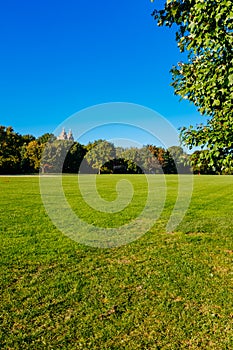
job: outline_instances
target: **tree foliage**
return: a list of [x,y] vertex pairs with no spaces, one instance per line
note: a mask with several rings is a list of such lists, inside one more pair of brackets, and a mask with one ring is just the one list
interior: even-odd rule
[[48,142],[52,142],[56,140],[56,136],[54,134],[50,133],[44,133],[44,134],[37,138],[38,143],[40,144],[44,144]]
[[101,167],[106,163],[112,159],[114,159],[116,154],[115,148],[113,144],[105,140],[101,140],[94,141],[93,144],[89,143],[87,147],[87,151],[88,151],[85,156],[85,158],[90,166],[95,169],[97,169],[99,174],[101,171]]
[[[68,152],[66,156],[65,161],[63,167],[63,172],[70,173],[78,173],[80,169],[81,162],[82,162],[86,153],[86,150],[84,146],[77,142],[74,142]],[[67,141],[65,142],[69,142],[71,141]]]
[[149,174],[167,174],[186,173],[190,173],[189,159],[188,155],[184,152],[182,148],[178,146],[170,147],[167,151],[163,148],[152,145],[146,145],[141,148],[133,147],[127,148],[125,149],[121,147],[116,148],[116,158],[104,164],[101,168],[101,172],[108,173],[119,173],[140,174],[144,173]]
[[22,144],[22,137],[18,134],[14,132],[12,127],[8,127],[0,126],[0,173],[3,174],[9,173],[10,174],[16,173],[20,171],[21,155],[20,153]]
[[180,172],[182,168],[188,173],[190,169],[184,165],[184,160],[189,156],[184,153],[181,147],[175,146],[171,147],[167,150],[161,147],[157,147],[153,145],[147,145],[140,148],[134,147],[127,148],[121,147],[116,147],[111,143],[105,140],[97,140],[85,146],[77,142],[66,140],[58,140],[53,134],[45,134],[36,139],[31,135],[22,135],[15,133],[11,127],[0,126],[0,174],[21,173],[34,173],[40,171],[48,173],[58,173],[62,172],[67,173],[95,173],[96,169],[100,173],[125,173],[129,174],[156,173],[163,173],[168,174]]
[[206,150],[201,151],[197,150],[190,156],[190,160],[192,164],[192,169],[194,174],[199,174],[197,175],[204,174],[208,175],[213,174],[220,174],[222,173],[215,170],[214,172],[212,166],[210,166],[205,156],[205,153],[209,152]]
[[[42,171],[43,172],[61,173],[65,164],[65,161],[69,151],[73,143],[72,141],[64,140],[56,140],[52,142],[47,142],[43,154],[41,161],[41,165]],[[66,163],[66,169],[68,166],[67,161]]]
[[176,94],[193,103],[203,115],[207,116],[206,126],[202,124],[196,127],[191,126],[182,128],[181,133],[181,141],[191,148],[199,145],[210,152],[202,152],[202,157],[203,161],[207,161],[214,171],[217,165],[220,167],[222,172],[229,173],[233,170],[233,112],[232,110],[233,98],[233,0],[167,0],[161,10],[155,10],[152,14],[156,20],[159,26],[169,26],[176,25],[176,39],[181,52],[188,52],[188,60],[185,64],[181,62],[171,70],[173,78],[172,86],[173,86]]
[[44,145],[39,143],[35,140],[31,141],[27,144],[25,143],[22,148],[21,155],[22,158],[21,163],[22,171],[25,173],[38,172],[40,168],[40,163],[42,154],[44,147]]

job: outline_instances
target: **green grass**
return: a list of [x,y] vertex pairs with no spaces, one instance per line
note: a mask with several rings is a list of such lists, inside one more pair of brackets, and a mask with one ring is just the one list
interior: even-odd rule
[[[233,228],[232,218],[233,204],[233,176],[195,176],[192,200],[189,208],[183,220],[173,233],[167,234],[165,228],[175,202],[177,191],[177,176],[166,176],[167,198],[163,212],[153,228],[139,239],[127,245],[109,249],[102,249],[85,246],[71,240],[57,229],[47,215],[41,201],[38,177],[0,177],[1,204],[0,219],[1,245],[1,263],[0,349],[115,349],[233,349],[233,244],[232,240]],[[97,188],[106,201],[116,199],[115,183],[123,177],[133,182],[135,195],[131,204],[121,213],[108,214],[96,212],[84,203],[77,188],[77,178],[68,175],[64,179],[64,186],[67,199],[75,212],[84,219],[97,225],[112,227],[127,222],[137,215],[144,205],[147,189],[144,176],[109,176],[97,177]]]

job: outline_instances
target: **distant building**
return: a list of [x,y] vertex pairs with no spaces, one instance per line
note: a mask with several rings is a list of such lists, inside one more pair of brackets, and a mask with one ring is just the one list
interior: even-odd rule
[[61,133],[57,138],[57,140],[65,140],[74,141],[74,138],[71,130],[69,130],[68,135],[66,132],[64,128],[63,128]]
[[73,138],[72,130],[70,129],[67,136],[67,139],[71,141],[74,141],[74,136]]

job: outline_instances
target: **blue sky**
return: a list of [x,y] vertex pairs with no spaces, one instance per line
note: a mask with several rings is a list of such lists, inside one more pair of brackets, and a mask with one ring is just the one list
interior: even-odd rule
[[[25,134],[30,133],[38,136],[46,132],[53,132],[66,118],[83,109],[98,104],[112,102],[127,102],[142,105],[158,112],[177,128],[181,126],[199,123],[203,118],[188,101],[179,102],[179,97],[174,96],[173,88],[169,86],[171,79],[169,71],[174,64],[184,59],[177,48],[174,30],[158,27],[151,16],[154,7],[160,5],[164,1],[136,0],[101,1],[85,0],[21,0],[8,0],[1,3],[0,23],[0,124],[13,126],[15,131]],[[97,130],[92,138],[101,138]]]

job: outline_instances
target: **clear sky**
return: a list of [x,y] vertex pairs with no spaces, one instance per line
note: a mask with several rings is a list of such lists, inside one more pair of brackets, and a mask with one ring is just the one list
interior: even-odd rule
[[179,102],[179,97],[174,96],[173,88],[169,86],[172,77],[169,71],[174,64],[184,59],[177,48],[174,30],[157,26],[151,15],[154,7],[163,3],[163,1],[137,0],[102,0],[98,1],[88,0],[8,0],[1,3],[0,22],[0,124],[13,127],[16,132],[38,136],[46,132],[53,132],[63,120],[82,109],[101,103],[114,102],[126,102],[139,104],[155,110],[165,117],[177,128],[181,126],[199,123],[203,118],[188,101]]

